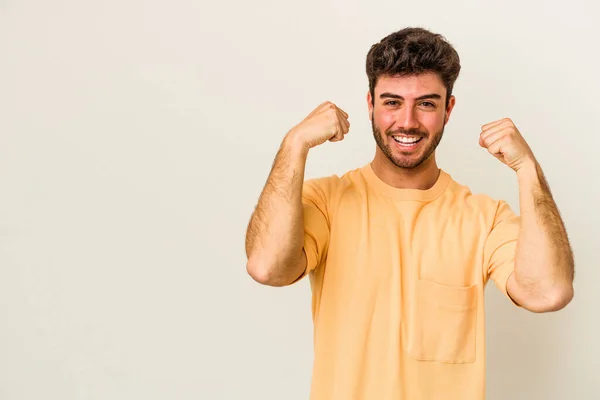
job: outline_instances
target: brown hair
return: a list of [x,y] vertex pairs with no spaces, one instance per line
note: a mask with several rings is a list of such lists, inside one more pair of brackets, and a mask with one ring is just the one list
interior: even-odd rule
[[366,61],[366,68],[371,96],[374,100],[374,91],[378,78],[383,75],[398,76],[408,76],[431,72],[437,73],[447,90],[446,101],[447,106],[455,82],[458,77],[461,68],[458,54],[451,44],[440,34],[436,34],[422,28],[408,27],[387,36],[370,48]]

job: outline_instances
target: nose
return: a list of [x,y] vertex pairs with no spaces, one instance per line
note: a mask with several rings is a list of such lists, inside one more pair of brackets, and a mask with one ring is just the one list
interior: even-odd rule
[[397,123],[399,127],[405,130],[416,129],[420,126],[414,110],[412,107],[403,107],[399,112]]

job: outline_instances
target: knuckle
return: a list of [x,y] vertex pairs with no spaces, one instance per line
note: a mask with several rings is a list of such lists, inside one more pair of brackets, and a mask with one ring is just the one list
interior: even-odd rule
[[317,107],[318,110],[325,110],[329,107],[331,103],[327,101],[324,102]]

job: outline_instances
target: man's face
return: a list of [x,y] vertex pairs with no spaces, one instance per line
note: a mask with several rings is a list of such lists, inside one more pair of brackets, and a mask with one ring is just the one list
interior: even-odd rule
[[451,97],[447,108],[446,105],[446,89],[436,73],[426,73],[412,76],[383,76],[379,78],[374,90],[374,99],[369,92],[367,98],[374,137],[381,152],[397,167],[410,169],[415,168],[431,157],[441,140],[445,125],[448,120],[455,102],[454,96]]

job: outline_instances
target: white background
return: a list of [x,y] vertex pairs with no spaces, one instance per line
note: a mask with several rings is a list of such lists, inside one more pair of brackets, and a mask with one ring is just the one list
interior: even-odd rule
[[507,116],[513,119],[532,147],[547,176],[567,226],[576,255],[576,298],[564,311],[538,316],[512,307],[492,284],[487,293],[488,359],[488,400],[595,399],[599,397],[600,322],[598,245],[600,234],[599,146],[600,106],[598,5],[591,0],[507,2],[461,1],[234,1],[29,1],[1,0],[0,15],[0,399],[208,399],[308,399],[312,361],[312,332],[308,280],[287,288],[263,288],[246,275],[244,247],[245,229],[283,134],[325,99],[335,102],[350,114],[352,130],[342,143],[327,143],[311,152],[306,177],[340,174],[369,162],[375,150],[365,100],[368,87],[364,66],[368,48],[387,34],[407,26],[421,26],[445,35],[460,53],[463,68],[455,89],[457,104],[438,152],[439,165],[472,190],[507,200],[518,212],[518,190],[515,174],[477,145],[481,125]]

